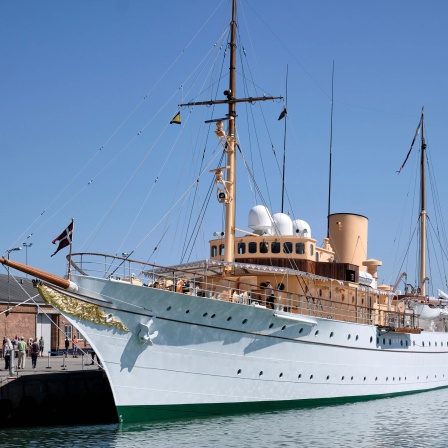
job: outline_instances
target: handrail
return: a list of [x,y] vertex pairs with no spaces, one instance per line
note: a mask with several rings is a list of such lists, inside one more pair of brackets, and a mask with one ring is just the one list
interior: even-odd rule
[[[114,281],[119,281],[147,287],[156,285],[160,288],[170,290],[174,292],[200,296],[206,298],[237,302],[242,304],[266,307],[270,306],[265,289],[247,279],[243,276],[226,277],[204,271],[190,270],[174,267],[172,268],[117,256],[95,253],[77,253],[72,255],[71,263],[75,270],[82,275],[94,275]],[[319,296],[316,288],[308,289],[306,294],[284,290],[275,292],[274,306],[276,311],[285,311],[291,313],[343,321],[376,325],[386,328],[417,328],[418,321],[415,314],[387,310],[376,304],[375,298],[379,291],[360,291],[347,285],[342,287],[346,295],[345,299],[339,283],[335,282],[334,289],[324,297]],[[365,300],[364,305],[357,303],[348,303],[350,291],[355,291],[370,300]],[[108,275],[112,270],[115,275]],[[264,273],[268,276],[269,272]]]

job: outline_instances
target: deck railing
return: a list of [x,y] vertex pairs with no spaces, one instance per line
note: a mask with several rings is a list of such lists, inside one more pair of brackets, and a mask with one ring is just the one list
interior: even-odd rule
[[[155,287],[169,290],[182,294],[194,295],[210,299],[236,302],[242,304],[269,308],[271,304],[264,288],[257,284],[244,282],[244,276],[241,280],[227,279],[216,274],[212,275],[204,269],[192,270],[169,268],[122,257],[90,253],[72,254],[71,265],[72,274],[88,275],[108,279],[112,281],[131,283],[145,287]],[[415,314],[383,310],[375,305],[371,306],[361,305],[357,303],[347,303],[341,295],[334,292],[330,293],[331,298],[324,298],[311,295],[309,289],[304,293],[298,293],[286,291],[274,291],[274,310],[355,323],[375,325],[391,329],[416,329],[418,325],[418,320]]]

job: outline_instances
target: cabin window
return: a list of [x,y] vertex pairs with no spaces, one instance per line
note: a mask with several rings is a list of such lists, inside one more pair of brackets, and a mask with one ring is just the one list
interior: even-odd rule
[[268,253],[269,249],[269,244],[266,242],[264,241],[260,243],[260,253],[264,253],[262,254]]
[[211,257],[216,257],[217,255],[217,247],[218,246],[214,245],[212,246],[211,247]]
[[320,253],[316,252],[315,257],[315,261],[318,262],[319,260],[319,254]]
[[280,252],[280,243],[278,242],[273,242],[271,245],[271,252],[275,254],[281,253]]
[[313,256],[314,252],[314,248],[313,244],[310,244],[310,255]]
[[291,254],[292,252],[292,243],[290,242],[285,242],[283,245],[283,252],[287,254]]
[[305,247],[304,243],[296,243],[296,254],[304,254],[305,252]]
[[248,245],[248,249],[249,253],[257,253],[257,243],[254,242],[250,242]]
[[225,247],[224,244],[220,244],[219,247],[219,255],[223,256],[225,251]]
[[239,242],[238,245],[238,254],[245,254],[246,250],[246,244],[243,242]]

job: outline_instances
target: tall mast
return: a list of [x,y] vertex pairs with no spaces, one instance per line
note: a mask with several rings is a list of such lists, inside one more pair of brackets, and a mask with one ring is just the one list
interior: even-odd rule
[[[287,122],[287,118],[285,115],[284,120],[284,138],[283,159],[283,164],[282,185],[282,194],[281,209],[281,213],[285,212],[284,211],[284,200],[285,184],[285,180],[286,158],[286,140]],[[288,95],[288,65],[287,68],[286,77],[285,104],[285,110],[287,110],[288,104],[287,105]]]
[[330,134],[329,157],[329,172],[328,195],[328,201],[327,224],[327,238],[329,238],[330,217],[331,209],[331,187],[332,165],[332,152],[333,130],[333,118],[334,96],[334,62],[333,60],[332,81],[331,106],[330,129]]
[[[236,20],[237,0],[232,0],[232,19],[230,25],[230,44],[229,89],[224,91],[225,99],[220,99],[201,101],[197,101],[181,104],[178,107],[184,107],[226,104],[228,105],[228,112],[226,117],[222,118],[207,120],[206,123],[216,123],[217,128],[215,132],[217,136],[223,145],[227,157],[225,166],[217,168],[210,171],[215,172],[215,182],[218,188],[218,201],[224,204],[225,208],[224,251],[223,260],[227,262],[233,262],[235,251],[236,190],[236,148],[237,144],[235,135],[236,104],[244,102],[254,103],[261,101],[266,101],[284,98],[280,96],[276,97],[264,95],[260,97],[236,98],[236,66],[237,60],[236,41],[236,29],[237,25]],[[224,122],[228,121],[228,126],[227,133],[223,130]],[[230,273],[232,267],[227,265],[224,274]],[[222,178],[225,171],[225,179]]]
[[420,165],[421,176],[420,180],[421,192],[421,200],[420,223],[420,273],[421,291],[421,295],[425,295],[426,261],[426,222],[427,218],[426,205],[426,190],[425,167],[425,155],[426,145],[424,135],[424,108],[422,108],[421,121],[421,158]]
[[[236,171],[235,134],[235,128],[236,106],[236,102],[229,102],[228,107],[228,114],[229,118],[228,125],[228,132],[226,149],[227,157],[226,183],[228,195],[228,199],[225,204],[226,213],[225,216],[225,231],[224,242],[225,248],[224,257],[224,261],[234,262],[235,222],[236,203],[235,192]],[[237,59],[236,48],[236,0],[233,0],[232,7],[232,20],[230,26],[230,46],[229,89],[228,96],[231,98],[236,98],[236,63]]]

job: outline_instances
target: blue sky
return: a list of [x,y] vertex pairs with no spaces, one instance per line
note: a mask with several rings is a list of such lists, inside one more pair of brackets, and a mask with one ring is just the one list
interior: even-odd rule
[[[3,182],[0,252],[27,242],[34,244],[28,251],[29,264],[63,275],[66,250],[51,259],[55,247],[50,242],[75,218],[75,251],[118,253],[135,251],[135,258],[161,263],[179,262],[175,247],[168,245],[153,253],[162,236],[173,230],[184,245],[186,236],[180,218],[189,215],[184,208],[167,228],[157,222],[193,183],[204,146],[212,153],[218,144],[203,120],[213,117],[210,108],[182,110],[182,126],[168,125],[179,103],[193,99],[209,99],[209,86],[198,82],[208,72],[198,70],[229,22],[229,1],[114,1],[40,1],[0,2],[0,40],[2,75],[0,108]],[[307,220],[319,245],[326,233],[328,160],[332,63],[336,64],[333,133],[333,177],[332,212],[354,212],[369,217],[369,257],[383,260],[379,279],[392,284],[398,275],[397,234],[416,166],[415,157],[400,176],[395,173],[405,158],[419,119],[421,107],[425,106],[428,147],[433,161],[444,216],[447,212],[447,92],[446,23],[448,5],[441,0],[424,3],[410,0],[350,1],[244,0],[239,11],[239,32],[247,55],[246,76],[258,88],[247,91],[277,95],[285,95],[285,73],[288,66],[287,190],[291,202],[285,207],[294,217]],[[276,121],[284,103],[263,104],[262,131],[250,140],[244,134],[254,111],[240,105],[238,131],[243,152],[254,164],[272,212],[280,211],[280,176],[270,147],[283,151],[283,124]],[[212,232],[222,228],[221,209],[212,195],[211,210],[197,244],[191,258],[206,258]],[[247,213],[254,204],[250,183],[239,167],[238,228],[247,228]],[[206,174],[200,179],[204,188],[197,202],[185,202],[196,211],[211,179]],[[25,250],[10,255],[25,263]],[[196,139],[197,126],[202,126],[202,140]],[[218,108],[214,117],[226,112]],[[214,71],[222,62],[218,56]],[[239,87],[239,97],[246,93]]]

